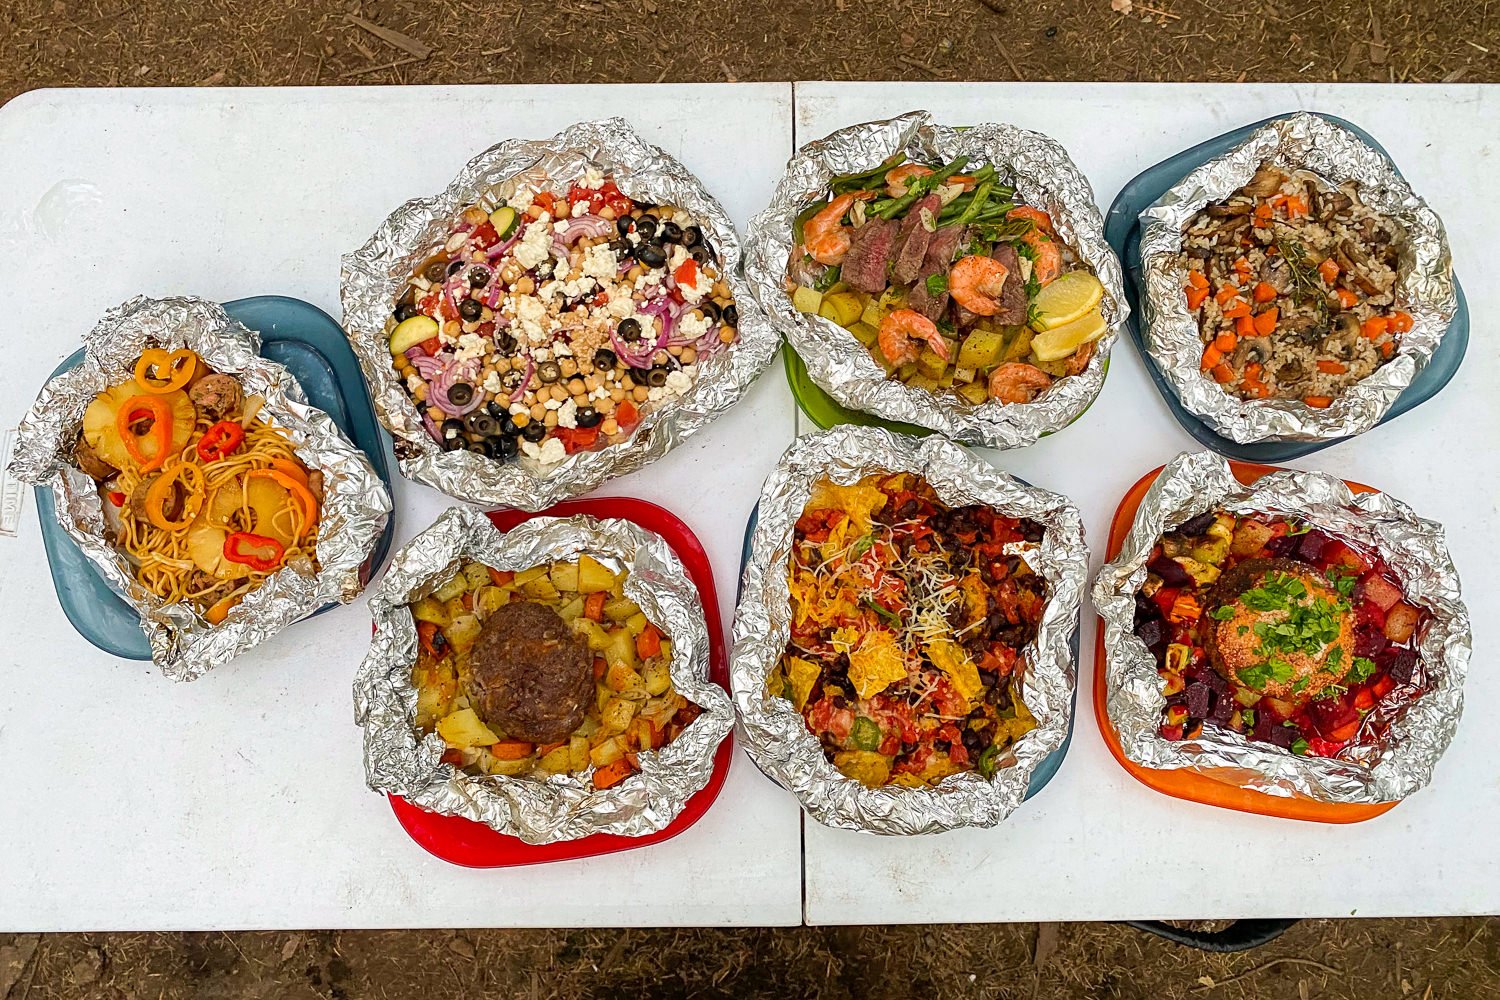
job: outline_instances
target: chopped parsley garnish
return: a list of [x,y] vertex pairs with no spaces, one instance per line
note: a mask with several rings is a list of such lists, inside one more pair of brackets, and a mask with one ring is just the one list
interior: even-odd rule
[[1297,679],[1292,686],[1293,693],[1300,693],[1307,688],[1311,681],[1311,676],[1304,676]]
[[1226,605],[1215,609],[1211,614],[1215,621],[1227,621],[1234,617],[1236,613],[1233,607]]
[[1327,669],[1333,670],[1337,670],[1343,662],[1344,652],[1342,646],[1336,645],[1330,649],[1325,665]]
[[1342,596],[1346,598],[1351,597],[1357,584],[1357,577],[1353,574],[1346,574],[1340,566],[1329,567],[1325,574],[1329,581]]
[[1338,684],[1333,684],[1326,687],[1315,695],[1312,700],[1319,701],[1333,699],[1337,698],[1346,692],[1347,688]]
[[1309,752],[1310,746],[1307,740],[1301,737],[1294,741],[1290,748],[1291,752],[1300,756],[1305,755]]
[[1360,683],[1372,676],[1377,670],[1376,663],[1364,657],[1355,657],[1352,662],[1352,666],[1345,679],[1353,683]]
[[948,280],[946,275],[941,273],[928,276],[925,283],[927,294],[934,297],[939,296],[948,290]]
[[1255,726],[1256,716],[1256,710],[1247,708],[1241,710],[1241,722],[1248,728]]

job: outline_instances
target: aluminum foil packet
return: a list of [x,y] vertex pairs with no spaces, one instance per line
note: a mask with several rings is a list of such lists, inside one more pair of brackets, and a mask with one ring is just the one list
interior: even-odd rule
[[[356,720],[363,729],[367,783],[372,790],[399,795],[428,811],[470,819],[534,845],[572,840],[597,833],[640,837],[665,829],[710,779],[717,748],[734,726],[733,708],[727,693],[708,679],[710,647],[699,593],[667,541],[626,519],[536,517],[503,534],[481,511],[453,506],[396,554],[369,603],[376,630],[354,683]],[[639,753],[640,772],[608,790],[594,789],[588,773],[541,778],[472,775],[440,760],[446,746],[436,733],[422,737],[415,725],[417,693],[410,676],[417,654],[417,633],[409,605],[449,580],[466,558],[500,570],[518,571],[587,553],[616,570],[629,570],[624,592],[672,642],[670,673],[675,690],[704,710],[676,740],[659,750]]]
[[[389,493],[366,457],[346,439],[327,414],[308,405],[296,379],[281,365],[260,356],[260,336],[232,319],[218,304],[191,297],[154,298],[136,297],[108,311],[84,340],[85,356],[79,365],[48,382],[20,426],[10,471],[19,478],[54,490],[59,524],[97,567],[107,583],[140,613],[156,665],[166,677],[190,681],[328,604],[350,602],[364,589],[362,567],[384,530],[392,507]],[[245,596],[220,625],[210,625],[187,603],[168,604],[136,582],[126,556],[109,541],[102,499],[94,480],[73,465],[71,455],[88,404],[104,389],[132,378],[135,361],[147,347],[194,349],[215,371],[236,376],[245,392],[266,399],[260,413],[275,425],[289,430],[300,460],[325,474],[317,550],[320,571],[313,575],[310,566],[284,566]]]
[[[876,428],[847,425],[798,438],[763,485],[734,625],[731,679],[746,746],[761,771],[794,793],[813,819],[832,827],[891,835],[935,833],[965,827],[991,827],[1006,818],[1025,798],[1035,767],[1063,745],[1069,731],[1077,670],[1070,642],[1077,629],[1088,560],[1079,510],[1065,497],[1022,483],[940,436],[917,439]],[[820,478],[848,485],[870,474],[901,471],[921,474],[947,505],[987,504],[1009,516],[1032,518],[1047,529],[1030,565],[1048,581],[1049,597],[1037,636],[1025,649],[1020,674],[1022,699],[1038,724],[1000,757],[989,781],[972,771],[951,776],[932,787],[869,787],[842,774],[827,758],[823,749],[791,702],[767,692],[767,679],[784,653],[790,635],[791,609],[787,575],[795,525]]]
[[[1442,222],[1401,176],[1389,157],[1348,130],[1316,114],[1300,112],[1262,126],[1239,145],[1195,168],[1140,215],[1140,247],[1145,286],[1144,307],[1147,353],[1171,383],[1183,407],[1236,443],[1335,439],[1362,433],[1377,424],[1430,360],[1458,309],[1450,249]],[[1287,170],[1307,169],[1335,186],[1350,181],[1357,183],[1361,201],[1403,227],[1407,237],[1398,268],[1397,301],[1414,319],[1413,329],[1403,335],[1396,356],[1340,395],[1324,410],[1291,400],[1241,400],[1199,370],[1203,348],[1195,318],[1188,312],[1183,294],[1187,269],[1181,257],[1186,226],[1200,210],[1233,194],[1267,161]]]
[[[1103,619],[1109,718],[1130,761],[1154,769],[1190,769],[1225,783],[1279,797],[1300,795],[1328,803],[1369,804],[1401,800],[1426,785],[1455,732],[1463,709],[1463,686],[1471,651],[1470,621],[1441,525],[1418,517],[1407,505],[1384,493],[1355,494],[1342,482],[1326,473],[1280,470],[1247,487],[1237,481],[1225,459],[1207,452],[1182,454],[1166,467],[1145,496],[1118,557],[1103,566],[1093,586],[1093,603]],[[1399,576],[1407,598],[1433,615],[1418,643],[1419,670],[1425,674],[1426,690],[1412,701],[1395,692],[1375,707],[1390,724],[1381,740],[1354,745],[1337,758],[1302,756],[1252,741],[1228,729],[1206,728],[1196,740],[1166,741],[1158,731],[1166,700],[1154,657],[1134,631],[1134,596],[1145,580],[1151,549],[1164,532],[1211,508],[1296,517],[1358,548],[1378,553]]]
[[[758,300],[807,367],[812,380],[844,406],[935,430],[961,442],[1003,449],[1026,446],[1074,421],[1091,403],[1102,389],[1111,347],[1129,313],[1118,258],[1104,239],[1102,218],[1089,183],[1059,143],[1044,135],[997,122],[958,128],[935,124],[928,112],[915,111],[890,119],[849,126],[804,146],[793,157],[769,204],[750,224],[745,273]],[[1102,312],[1111,329],[1099,340],[1085,372],[1058,380],[1029,404],[1004,404],[993,399],[976,406],[952,395],[941,396],[891,380],[856,338],[829,319],[796,311],[786,290],[788,264],[794,247],[794,219],[809,202],[824,195],[833,176],[872,169],[898,151],[917,161],[947,161],[964,154],[972,167],[994,164],[1003,181],[1016,187],[1016,200],[1044,210],[1052,217],[1056,234],[1103,283]]]
[[[470,161],[444,191],[430,198],[410,200],[390,215],[363,247],[342,257],[342,321],[373,395],[377,415],[395,439],[395,451],[403,475],[464,501],[536,511],[590,491],[610,479],[632,472],[659,458],[733,406],[769,364],[780,342],[774,328],[759,308],[742,275],[740,242],[733,223],[720,204],[680,162],[640,137],[624,119],[616,118],[575,124],[547,140],[512,139],[491,147]],[[467,205],[524,191],[565,189],[589,169],[610,173],[619,189],[630,197],[679,207],[695,218],[719,256],[723,277],[732,289],[739,317],[739,341],[699,363],[694,385],[676,400],[647,412],[630,439],[596,451],[580,451],[555,464],[544,466],[527,457],[504,463],[465,451],[448,452],[425,430],[418,407],[406,393],[392,365],[385,325],[412,272],[445,243],[452,222]]]

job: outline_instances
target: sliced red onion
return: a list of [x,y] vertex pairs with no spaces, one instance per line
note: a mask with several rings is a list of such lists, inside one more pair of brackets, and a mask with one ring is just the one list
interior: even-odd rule
[[475,385],[469,404],[461,406],[455,404],[448,398],[448,391],[454,383],[461,380],[472,383],[478,374],[473,361],[466,361],[461,363],[449,365],[430,385],[430,400],[445,413],[454,417],[462,416],[478,408],[483,402],[483,395]]
[[565,222],[563,231],[558,235],[564,244],[570,246],[583,237],[598,237],[606,235],[615,229],[614,223],[597,215],[585,214],[585,215],[570,219]]
[[611,344],[619,358],[624,361],[629,367],[640,368],[649,367],[651,363],[651,356],[654,352],[654,348],[647,349],[638,344],[633,346],[624,343],[613,329],[610,334]]
[[404,352],[406,358],[414,360],[418,358],[424,358],[428,356],[425,350],[419,346],[415,346]]
[[[493,274],[481,302],[492,310],[497,308],[502,292],[502,285],[497,275]],[[495,319],[497,324],[502,317],[496,315]]]
[[513,404],[519,401],[523,396],[530,384],[532,378],[535,372],[535,366],[533,361],[528,357],[525,373],[522,381],[520,385],[512,394],[509,398],[509,402]]
[[443,442],[441,432],[437,424],[432,420],[425,407],[419,407],[423,423],[429,434],[439,443]]
[[493,263],[495,261],[510,249],[520,238],[520,227],[510,237],[504,241],[490,248],[486,253],[487,262]]

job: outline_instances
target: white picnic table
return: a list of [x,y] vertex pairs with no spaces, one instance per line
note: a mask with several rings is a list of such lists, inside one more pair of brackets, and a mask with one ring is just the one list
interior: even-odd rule
[[[1488,193],[1500,136],[1500,88],[1477,86],[802,83],[721,85],[37,91],[0,108],[0,145],[11,151],[0,196],[0,268],[12,287],[8,364],[0,373],[0,426],[14,426],[45,377],[105,309],[135,294],[194,294],[221,300],[274,292],[304,299],[338,317],[338,261],[403,200],[439,190],[473,153],[507,136],[545,137],[576,120],[620,114],[694,170],[742,227],[765,203],[792,148],[843,125],[925,107],[949,123],[1005,120],[1055,136],[1091,180],[1102,210],[1131,176],[1182,148],[1275,113],[1305,107],[1344,116],[1374,133],[1446,222],[1475,325],[1466,365],[1439,397],[1387,427],[1289,464],[1371,482],[1446,524],[1476,625],[1466,719],[1432,786],[1378,820],[1342,829],[1248,816],[1167,798],[1135,782],[1103,748],[1090,704],[1095,618],[1085,607],[1076,737],[1058,776],[1000,827],[921,838],[880,838],[828,829],[802,818],[793,799],[736,752],[727,785],[703,821],[668,843],[594,859],[484,872],[450,866],[423,853],[398,827],[384,799],[365,789],[349,684],[369,638],[363,601],[297,626],[192,685],[167,683],[150,666],[100,653],[69,626],[54,596],[29,493],[17,538],[0,538],[0,605],[13,631],[0,663],[0,930],[457,926],[682,925],[1482,913],[1500,910],[1500,868],[1490,832],[1500,821],[1500,782],[1491,776],[1485,738],[1500,720],[1500,689],[1488,662],[1500,582],[1494,563],[1500,472],[1492,458],[1500,358],[1482,335],[1500,304],[1500,276],[1485,241],[1500,218]],[[777,364],[733,411],[661,461],[598,492],[647,498],[681,515],[708,548],[727,625],[733,609],[743,527],[763,479],[796,433],[806,431]],[[1119,498],[1139,476],[1195,444],[1172,420],[1129,344],[1118,343],[1102,397],[1078,424],[1024,451],[984,453],[998,465],[1076,500],[1097,552]],[[449,504],[439,493],[397,479],[397,546]]]

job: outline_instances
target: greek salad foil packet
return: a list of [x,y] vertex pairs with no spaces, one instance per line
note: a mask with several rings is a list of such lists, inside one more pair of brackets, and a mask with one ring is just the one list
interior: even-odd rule
[[[433,197],[411,200],[392,213],[363,247],[343,257],[341,296],[346,330],[372,392],[378,416],[395,439],[395,450],[403,474],[463,501],[535,511],[585,492],[658,459],[732,406],[769,364],[779,344],[778,336],[749,292],[742,275],[740,242],[733,223],[719,203],[679,161],[641,138],[625,120],[618,118],[574,124],[548,140],[512,139],[491,147],[471,160],[445,190]],[[690,386],[680,377],[655,390],[629,437],[594,450],[579,450],[565,456],[545,454],[491,457],[461,449],[447,452],[434,436],[393,365],[388,324],[399,297],[413,273],[450,239],[450,229],[465,207],[521,199],[523,209],[539,191],[569,191],[570,184],[587,177],[607,179],[629,198],[676,207],[715,252],[721,279],[731,290],[739,337],[725,349],[706,350],[696,359]],[[655,395],[674,393],[658,405]]]
[[[376,632],[353,685],[357,722],[363,729],[367,783],[372,790],[398,795],[427,810],[473,820],[534,845],[572,840],[598,833],[640,837],[666,828],[710,778],[716,750],[734,726],[733,707],[727,694],[708,679],[709,644],[700,596],[668,542],[628,520],[583,516],[534,518],[502,534],[481,511],[454,506],[396,554],[370,602]],[[628,574],[623,592],[671,642],[670,676],[675,691],[703,710],[678,737],[659,749],[638,753],[639,772],[610,788],[594,788],[589,771],[538,778],[470,774],[444,760],[445,742],[436,732],[423,736],[417,726],[418,696],[411,672],[418,655],[418,630],[410,605],[449,581],[467,559],[498,570],[517,572],[584,553]]]
[[[384,530],[391,510],[391,497],[366,457],[344,437],[328,415],[306,404],[301,387],[283,366],[260,356],[260,336],[235,321],[218,305],[201,299],[136,297],[108,311],[84,340],[85,356],[79,365],[49,381],[20,425],[11,470],[18,478],[54,490],[58,522],[116,591],[139,612],[155,663],[166,677],[190,681],[328,604],[351,602],[363,590],[362,567]],[[192,350],[217,372],[234,376],[245,394],[257,394],[265,400],[258,413],[289,433],[299,460],[324,476],[316,553],[318,568],[288,563],[247,594],[220,624],[212,625],[186,602],[168,603],[137,581],[126,555],[113,542],[113,530],[96,482],[75,465],[72,455],[89,404],[106,388],[130,380],[142,351],[151,348]]]
[[[911,835],[998,824],[1019,806],[1040,763],[1063,745],[1070,728],[1077,669],[1069,642],[1077,629],[1088,559],[1080,513],[1065,497],[1022,483],[940,436],[917,439],[875,428],[844,426],[798,438],[762,487],[733,632],[732,685],[747,748],[760,769],[792,792],[812,818],[828,826],[889,835]],[[870,787],[839,771],[792,702],[768,691],[768,679],[786,652],[792,629],[792,605],[788,577],[795,527],[820,479],[851,486],[872,473],[909,472],[922,476],[944,503],[954,506],[981,504],[1011,517],[1032,519],[1045,529],[1041,541],[1022,558],[1045,580],[1047,594],[1039,625],[1015,668],[1021,697],[1036,725],[1000,755],[989,780],[972,770],[947,776],[935,785]]]
[[[1130,761],[1154,769],[1189,769],[1228,784],[1279,797],[1301,796],[1329,803],[1368,804],[1399,801],[1426,785],[1454,735],[1463,709],[1463,687],[1472,645],[1470,622],[1441,525],[1418,517],[1406,504],[1382,492],[1355,494],[1343,482],[1325,473],[1279,470],[1246,487],[1236,479],[1224,458],[1204,452],[1182,454],[1166,467],[1145,496],[1118,556],[1102,567],[1091,594],[1104,624],[1108,716]],[[1146,564],[1160,535],[1212,509],[1293,517],[1346,543],[1379,555],[1401,579],[1406,598],[1431,616],[1415,643],[1426,686],[1416,698],[1388,698],[1375,706],[1389,724],[1380,739],[1351,742],[1337,757],[1304,756],[1249,740],[1231,729],[1205,727],[1199,736],[1176,742],[1159,733],[1166,697],[1156,661],[1135,630],[1135,595],[1147,577]]]
[[[814,382],[845,407],[936,430],[963,443],[1004,449],[1026,446],[1072,422],[1084,412],[1102,389],[1111,347],[1128,314],[1119,261],[1105,240],[1101,216],[1091,186],[1059,143],[1044,135],[997,122],[959,128],[936,124],[928,112],[914,111],[895,118],[850,126],[803,146],[792,159],[767,208],[751,221],[745,275],[764,309],[804,363]],[[953,393],[940,394],[890,378],[863,343],[832,319],[797,310],[789,293],[789,266],[796,248],[798,217],[808,203],[825,195],[831,180],[841,175],[871,170],[896,153],[918,162],[947,162],[967,156],[966,172],[991,164],[1000,182],[1015,187],[1014,203],[1046,211],[1058,238],[1103,288],[1097,306],[1108,328],[1095,342],[1082,372],[1052,379],[1029,403],[1004,403],[993,397],[976,404]]]
[[[1140,247],[1145,289],[1143,304],[1147,352],[1172,385],[1183,407],[1234,442],[1329,440],[1361,433],[1377,424],[1430,361],[1458,308],[1450,249],[1442,221],[1406,181],[1388,157],[1349,130],[1313,113],[1301,112],[1265,124],[1237,146],[1190,171],[1140,216]],[[1392,355],[1355,382],[1319,392],[1314,405],[1279,393],[1260,399],[1230,391],[1205,369],[1205,343],[1185,297],[1190,276],[1185,254],[1206,250],[1187,246],[1189,226],[1201,211],[1228,211],[1223,202],[1244,188],[1249,193],[1263,163],[1283,171],[1306,171],[1342,191],[1332,193],[1342,200],[1352,191],[1364,208],[1387,220],[1397,233],[1390,245],[1397,251],[1394,290],[1368,286],[1410,317],[1410,329],[1401,334]],[[1263,367],[1318,363],[1317,373],[1294,371],[1290,377],[1317,386],[1320,372],[1354,366],[1358,354],[1342,341],[1359,346],[1360,323],[1344,331],[1341,311],[1320,341],[1313,329],[1305,343],[1283,315],[1272,344],[1289,343],[1287,356],[1272,347]],[[1318,257],[1334,260],[1333,279],[1338,282],[1340,254],[1345,265],[1369,256],[1365,239],[1352,232],[1326,256],[1292,235],[1287,253],[1300,248],[1313,268]],[[1294,276],[1288,293],[1294,301],[1300,288],[1310,289],[1304,297],[1316,306],[1330,275]],[[1337,218],[1321,224],[1334,235]],[[1334,299],[1322,299],[1325,315]],[[1220,225],[1235,225],[1232,216]]]

